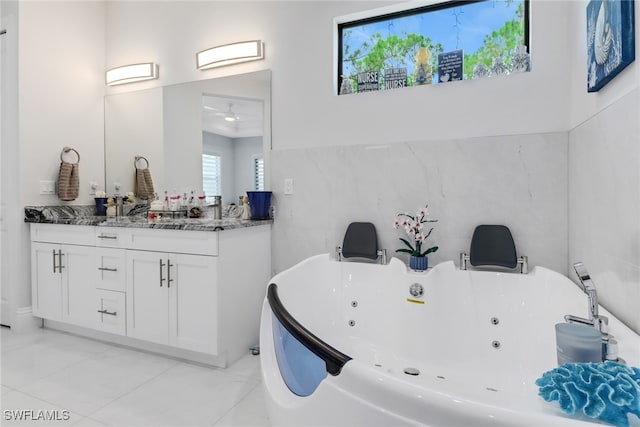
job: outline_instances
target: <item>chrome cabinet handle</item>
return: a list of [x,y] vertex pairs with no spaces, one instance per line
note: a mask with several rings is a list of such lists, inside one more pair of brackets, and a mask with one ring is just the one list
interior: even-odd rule
[[164,286],[163,285],[163,283],[166,279],[163,276],[163,268],[165,265],[162,260],[162,259],[159,260],[160,274],[160,287]]
[[56,262],[56,250],[54,249],[52,250],[53,258],[53,273],[56,273],[56,267],[57,269]]
[[110,312],[105,309],[101,310],[97,310],[98,313],[114,316],[118,315],[116,311]]
[[117,268],[99,267],[98,268],[99,272],[100,271],[117,272],[118,270]]
[[106,239],[117,240],[118,238],[118,236],[112,236],[101,234],[97,237],[101,239]]
[[167,272],[168,282],[167,287],[169,288],[172,281],[174,280],[171,278],[171,268],[173,265],[170,260],[171,259],[168,259],[167,266]]
[[58,268],[60,273],[62,273],[62,269],[66,267],[63,265],[62,264],[62,258],[63,254],[61,250],[58,250],[59,263]]

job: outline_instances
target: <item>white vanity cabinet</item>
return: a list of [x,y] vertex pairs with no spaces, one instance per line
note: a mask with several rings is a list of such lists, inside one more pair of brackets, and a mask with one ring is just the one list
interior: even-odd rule
[[271,272],[271,251],[270,224],[233,228],[221,231],[195,231],[121,227],[32,224],[32,271],[33,315],[47,319],[47,326],[118,343],[223,367],[245,355],[251,346],[258,344],[260,311]]
[[217,312],[216,308],[217,296],[217,257],[213,256],[153,252],[149,251],[127,250],[127,293],[129,300],[127,313],[128,333],[131,337],[194,351],[217,355]]
[[[93,314],[91,304],[93,296],[92,270],[93,258],[93,236],[85,227],[65,226],[44,230],[32,230],[32,308],[34,316],[57,320],[81,326],[92,326]],[[74,242],[78,244],[68,244]]]

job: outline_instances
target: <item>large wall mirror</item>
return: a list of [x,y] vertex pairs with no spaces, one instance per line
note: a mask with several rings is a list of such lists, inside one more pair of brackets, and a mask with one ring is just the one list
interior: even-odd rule
[[[148,167],[156,193],[163,199],[165,191],[182,193],[205,193],[210,200],[215,195],[222,195],[223,204],[235,202],[247,191],[268,189],[270,184],[268,170],[271,141],[271,71],[266,70],[256,72],[105,96],[105,180],[108,194],[134,192],[136,169]],[[138,155],[144,159],[135,162]]]

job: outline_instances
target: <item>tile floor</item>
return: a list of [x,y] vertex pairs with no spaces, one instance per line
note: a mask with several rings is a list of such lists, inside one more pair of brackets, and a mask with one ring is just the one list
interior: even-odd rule
[[[1,328],[1,425],[82,426],[269,426],[261,385],[259,357],[248,354],[227,369],[209,368],[47,329],[41,329],[26,333],[17,333],[7,328]],[[29,422],[16,420],[20,415],[32,418]],[[47,416],[55,420],[42,420]]]

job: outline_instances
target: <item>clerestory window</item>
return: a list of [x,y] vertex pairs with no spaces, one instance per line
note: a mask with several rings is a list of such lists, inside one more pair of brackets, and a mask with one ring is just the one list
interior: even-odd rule
[[529,0],[477,0],[473,1],[450,1],[338,24],[338,94],[344,94],[374,91],[506,75],[511,73],[529,71],[530,67],[529,46]]

